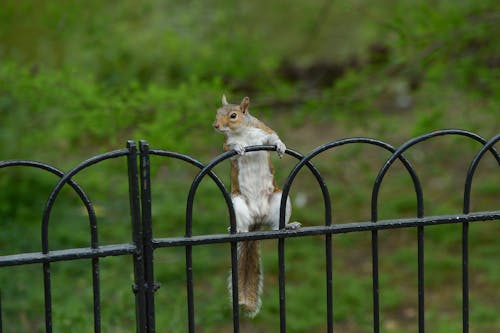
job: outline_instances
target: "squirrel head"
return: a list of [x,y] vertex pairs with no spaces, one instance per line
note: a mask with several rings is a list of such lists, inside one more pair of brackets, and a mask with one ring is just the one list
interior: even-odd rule
[[228,103],[224,94],[222,97],[222,107],[217,110],[216,118],[213,124],[214,129],[222,133],[227,134],[231,132],[237,131],[243,127],[249,115],[248,111],[248,107],[250,102],[249,97],[244,97],[240,105],[232,104]]

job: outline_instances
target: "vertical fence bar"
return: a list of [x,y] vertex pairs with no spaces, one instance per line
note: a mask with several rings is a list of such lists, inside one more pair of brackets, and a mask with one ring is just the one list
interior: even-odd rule
[[333,285],[332,287],[333,279],[333,271],[332,264],[333,266],[332,251],[332,235],[328,233],[325,237],[325,249],[326,253],[325,257],[326,261],[326,278],[327,300],[327,333],[333,333],[333,297],[332,299],[333,291]]
[[0,333],[3,333],[3,328],[2,311],[2,294],[0,289]]
[[100,289],[99,258],[95,257],[92,260],[92,270],[93,292],[93,297],[94,327],[94,333],[101,333],[101,310],[100,293]]
[[132,227],[132,236],[134,244],[136,248],[133,258],[134,268],[134,283],[133,290],[135,294],[136,318],[136,333],[147,333],[147,322],[144,271],[143,240],[143,233],[141,224],[140,207],[139,186],[137,160],[137,149],[136,144],[132,141],[128,141],[127,146],[129,150],[127,157],[129,184],[129,189],[130,211]]
[[[93,299],[94,331],[96,333],[101,333],[101,302],[100,281],[99,258],[94,256],[91,260],[92,270]],[[91,248],[96,249],[99,247],[98,238],[97,222],[95,214],[92,214],[90,218],[91,222],[90,224],[91,240]]]
[[[372,282],[373,322],[373,333],[380,333],[380,311],[379,288],[379,261],[378,230],[372,230],[371,233],[372,261]],[[378,199],[378,188],[377,191],[373,190],[374,194],[372,193],[371,221],[371,222],[376,223],[378,219],[378,209],[377,205]],[[381,180],[377,179],[375,182],[374,187],[375,188],[381,184]]]
[[[231,248],[231,278],[232,306],[233,328],[233,333],[239,333],[239,306],[238,275],[238,243],[234,241],[230,244]],[[235,218],[231,215],[230,228],[230,232],[232,235],[236,234],[236,223]]]
[[[185,248],[186,266],[187,299],[188,313],[188,333],[194,333],[195,331],[194,305],[193,277],[192,251],[192,246],[188,244]],[[190,237],[189,235],[185,237]]]
[[45,314],[45,321],[46,333],[52,333],[52,302],[51,289],[50,262],[43,262],[44,288],[44,292]]
[[[325,244],[326,276],[327,304],[327,333],[333,333],[334,324],[333,319],[333,255],[332,234],[325,234]],[[332,213],[330,197],[327,187],[324,180],[319,173],[315,168],[311,166],[313,172],[317,178],[320,186],[322,190],[325,208],[325,226],[332,226]]]
[[[417,257],[418,265],[418,315],[419,333],[425,333],[425,304],[424,281],[424,226],[417,226],[417,235],[418,259]],[[417,216],[420,218],[423,216]]]
[[[419,333],[425,333],[425,295],[424,286],[425,288],[424,279],[425,275],[424,254],[424,226],[418,226],[417,230],[418,262],[418,317],[419,329]],[[417,218],[424,218],[424,208],[423,195],[421,187],[419,182],[414,183],[419,185],[415,187],[417,198]]]
[[[463,333],[469,333],[469,270],[468,266],[469,256],[469,222],[463,222],[462,225],[462,327]],[[463,212],[465,214],[469,214],[470,210],[470,191],[473,174],[477,163],[474,159],[468,171],[466,180],[464,193]]]
[[[190,333],[195,333],[194,301],[193,278],[192,248],[192,245],[186,245],[185,248],[186,270],[186,295],[187,299],[188,331]],[[192,210],[189,206],[193,206],[193,197],[190,195],[188,199],[186,211],[186,228],[185,237],[192,237],[192,231],[190,223],[192,222]]]
[[286,333],[286,300],[285,277],[285,245],[284,238],[278,238],[278,254],[279,276],[279,292],[280,326],[280,333]]
[[[372,283],[373,305],[373,333],[380,333],[380,313],[379,290],[379,269],[378,246],[378,231],[374,229],[371,233],[372,237]],[[375,223],[377,221],[371,221]]]
[[140,141],[140,163],[141,197],[141,204],[143,235],[144,256],[146,291],[146,307],[148,332],[152,333],[155,332],[155,311],[154,296],[156,285],[154,280],[153,263],[152,229],[151,200],[150,162],[149,150],[149,146],[146,141]]
[[[186,270],[186,294],[187,298],[188,332],[193,333],[195,332],[194,301],[193,278],[192,248],[192,245],[186,245],[185,248]],[[193,182],[191,186],[190,193],[188,197],[187,203],[186,214],[186,226],[185,237],[192,237],[192,230],[191,226],[192,220],[192,208],[194,197]]]
[[463,222],[462,225],[462,315],[463,333],[469,333],[469,272],[468,268],[469,254],[469,244],[468,240],[469,232],[469,222]]

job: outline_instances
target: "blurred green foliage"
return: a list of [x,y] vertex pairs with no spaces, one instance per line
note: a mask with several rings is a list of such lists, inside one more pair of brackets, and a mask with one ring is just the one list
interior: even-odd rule
[[[73,1],[63,4],[51,1],[5,1],[1,7],[0,46],[0,115],[2,123],[2,149],[7,157],[42,145],[64,149],[105,143],[113,146],[127,138],[146,137],[151,141],[182,149],[192,141],[192,128],[207,126],[222,93],[237,95],[249,94],[264,107],[282,103],[291,107],[277,109],[286,117],[299,117],[295,124],[303,122],[303,117],[366,117],[373,113],[401,112],[419,114],[412,133],[427,131],[441,125],[433,114],[450,107],[457,94],[464,103],[490,103],[481,106],[481,113],[498,111],[498,44],[495,37],[499,31],[494,9],[495,1],[446,1],[414,3],[410,1],[384,1],[385,7],[359,3],[333,5],[320,1],[307,2],[294,1],[283,8],[282,4],[260,1],[245,4],[225,1],[158,1],[109,3],[98,1]],[[13,140],[18,130],[31,134]],[[428,101],[439,106],[436,111],[429,107]]]
[[[66,170],[89,156],[123,147],[127,139],[146,139],[152,147],[180,151],[206,161],[221,152],[222,137],[211,130],[211,122],[224,92],[233,103],[249,94],[255,114],[277,130],[288,146],[303,152],[329,140],[357,135],[377,137],[395,145],[410,137],[444,127],[460,127],[488,137],[498,133],[500,101],[499,12],[497,1],[445,0],[426,2],[386,0],[376,2],[354,1],[186,1],[162,0],[134,1],[33,1],[3,0],[0,9],[0,159],[38,159]],[[0,171],[0,255],[39,250],[39,222],[44,203],[57,179],[22,168]],[[371,319],[369,234],[336,236],[334,244],[335,322],[339,331],[352,333],[370,331]],[[316,332],[324,329],[324,248],[320,237],[287,242],[288,329],[292,332]],[[415,241],[413,230],[381,234],[383,329],[388,332],[416,332]],[[456,331],[460,315],[459,229],[447,225],[426,232],[426,287],[429,295],[428,326],[436,332]],[[331,183],[335,222],[368,220],[370,186],[385,157],[365,148],[341,149],[314,162]],[[438,144],[434,141],[408,155],[425,181],[426,215],[460,212],[461,179],[478,145],[449,138]],[[76,179],[89,193],[97,211],[101,244],[130,242],[125,162],[109,161],[82,173]],[[228,246],[196,247],[194,259],[198,323],[202,332],[231,332],[230,307],[225,287],[229,262]],[[498,225],[471,226],[471,266],[475,273],[472,282],[471,332],[497,332],[500,322],[493,310],[500,300],[491,290],[498,290],[500,271],[492,263],[499,250],[496,240]],[[196,169],[153,158],[153,215],[156,238],[183,235],[185,198]],[[92,294],[88,263],[53,264],[56,331],[91,331]],[[8,331],[43,331],[42,294],[28,286],[42,286],[40,267],[18,267],[0,271],[4,325]],[[155,276],[164,285],[156,295],[158,330],[169,332],[185,332],[184,257],[183,249],[163,249],[155,251]],[[127,332],[134,323],[134,300],[130,288],[133,274],[129,258],[108,258],[101,260],[103,331]],[[52,216],[50,232],[51,248],[88,246],[88,221],[75,196],[69,190],[62,192]],[[276,243],[263,242],[265,280],[264,308],[256,319],[242,321],[243,331],[277,331],[278,324]],[[215,186],[203,182],[196,200],[195,234],[226,232],[226,211]],[[407,174],[395,170],[382,190],[381,217],[414,216],[415,205]],[[477,209],[497,209],[499,195],[497,166],[487,160],[475,182],[473,206]],[[297,204],[293,214],[307,225],[322,224],[321,199],[307,174],[298,178],[296,193],[307,199],[305,208]],[[295,161],[282,159],[276,169],[281,180]],[[227,164],[218,168],[218,175],[227,175]],[[83,302],[66,301],[69,294],[77,296]]]

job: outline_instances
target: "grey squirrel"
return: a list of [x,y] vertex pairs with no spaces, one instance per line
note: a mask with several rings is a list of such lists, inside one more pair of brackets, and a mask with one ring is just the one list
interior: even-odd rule
[[[274,131],[249,113],[249,98],[245,97],[239,105],[228,103],[224,94],[222,100],[222,107],[218,109],[213,127],[226,137],[223,147],[225,151],[234,150],[238,153],[231,161],[231,197],[235,212],[238,233],[260,230],[264,226],[268,226],[274,230],[279,229],[279,212],[282,193],[275,182],[274,171],[269,151],[245,152],[245,147],[255,145],[276,145],[277,154],[281,157],[287,148]],[[260,253],[260,241],[243,241],[238,243],[238,301],[240,306],[249,317],[253,317],[260,311],[263,280]],[[291,215],[291,206],[289,198],[287,198],[285,220],[287,229],[296,229],[302,227],[299,222],[288,223]],[[229,290],[232,291],[231,280],[229,277]]]

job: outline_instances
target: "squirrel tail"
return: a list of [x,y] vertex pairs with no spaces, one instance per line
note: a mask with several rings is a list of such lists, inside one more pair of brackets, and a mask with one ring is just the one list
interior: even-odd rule
[[[254,240],[256,241],[245,241],[238,243],[238,303],[246,315],[251,318],[255,317],[259,311],[261,306],[261,296],[263,284],[263,278],[261,261],[260,256],[260,241]],[[232,280],[230,275],[229,280],[229,290],[232,294]]]

